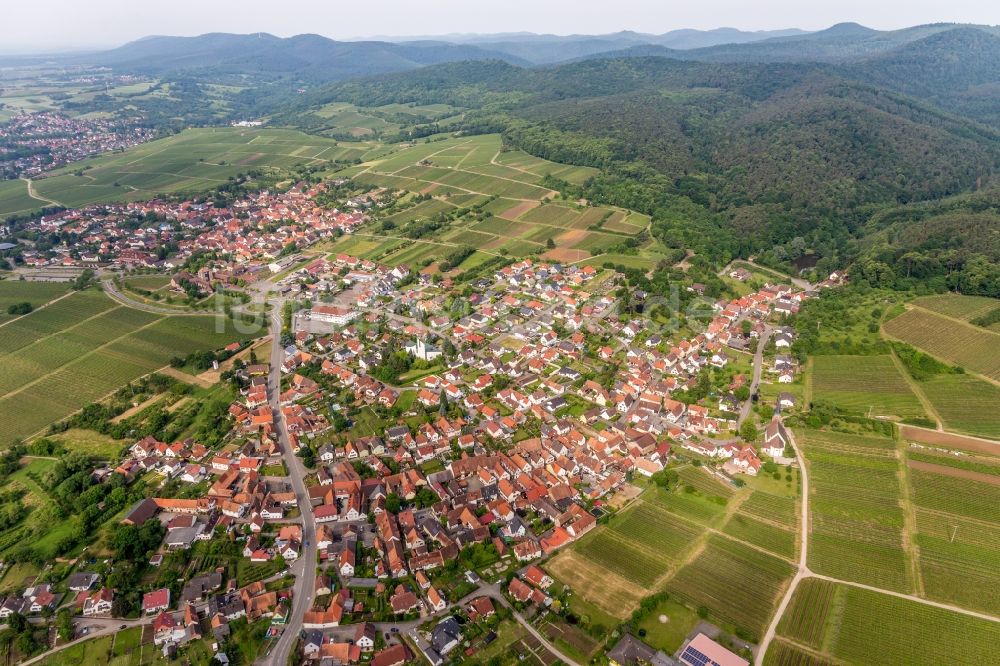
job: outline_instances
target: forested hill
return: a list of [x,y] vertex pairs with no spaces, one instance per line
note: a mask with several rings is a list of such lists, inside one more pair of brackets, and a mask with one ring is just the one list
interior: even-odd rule
[[[322,104],[337,100],[372,106],[396,102],[443,103],[469,108],[463,129],[470,132],[502,131],[508,144],[552,160],[600,167],[605,173],[574,194],[642,210],[656,217],[654,228],[668,244],[694,244],[700,252],[756,254],[772,262],[792,261],[806,248],[823,258],[821,267],[833,267],[859,255],[870,215],[888,207],[940,199],[971,191],[1000,172],[1000,128],[983,124],[975,108],[941,104],[912,86],[924,86],[942,98],[966,96],[999,107],[1000,71],[988,65],[1000,38],[972,27],[939,31],[875,57],[847,65],[823,63],[712,63],[657,57],[593,59],[547,68],[523,68],[499,61],[449,63],[399,75],[388,75],[338,84],[304,95],[297,109],[275,120],[290,122]],[[940,73],[918,84],[913,81],[921,59],[949,61]]]
[[437,42],[420,42],[405,44],[371,41],[344,42],[307,34],[283,38],[264,33],[244,34],[211,33],[194,37],[148,37],[109,51],[75,57],[78,61],[112,67],[116,70],[159,75],[171,73],[216,80],[232,76],[249,76],[268,80],[288,78],[303,82],[326,82],[381,73],[401,71],[444,62],[497,58],[518,64],[528,64],[520,58],[478,46]]

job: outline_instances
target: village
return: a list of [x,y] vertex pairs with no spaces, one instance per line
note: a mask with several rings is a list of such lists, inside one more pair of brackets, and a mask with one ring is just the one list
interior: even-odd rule
[[[548,612],[550,577],[533,564],[592,531],[637,477],[653,478],[679,454],[719,463],[714,473],[727,480],[757,475],[765,460],[785,461],[788,437],[776,415],[756,446],[738,437],[763,373],[775,383],[791,382],[798,368],[788,352],[796,333],[773,322],[795,311],[809,292],[770,283],[742,297],[707,304],[713,314],[699,333],[673,337],[642,317],[623,312],[615,295],[621,277],[598,268],[518,260],[479,278],[470,294],[452,280],[338,253],[306,262],[271,284],[280,301],[308,303],[289,317],[284,331],[274,331],[272,362],[239,362],[232,373],[240,395],[229,407],[230,431],[223,446],[211,449],[196,441],[160,441],[151,435],[135,442],[114,466],[94,473],[121,476],[128,484],[143,476],[194,490],[180,497],[152,495],[130,508],[122,524],[140,528],[149,521],[162,526],[163,538],[147,566],[156,568],[203,542],[233,542],[236,556],[267,575],[243,586],[225,567],[189,578],[179,587],[144,590],[139,615],[151,623],[154,643],[167,654],[208,633],[222,646],[233,620],[267,624],[267,638],[303,631],[298,647],[304,659],[358,663],[401,664],[419,652],[435,666],[454,658],[464,632],[498,613]],[[199,252],[217,257],[195,273],[176,272],[172,285],[211,290],[216,283],[245,285],[270,277],[269,267],[290,243],[307,248],[333,233],[350,233],[367,219],[364,213],[322,209],[310,203],[321,186],[296,186],[280,196],[265,192],[221,210],[204,204],[151,202],[69,211],[39,219],[39,228],[72,231],[80,240],[80,254],[62,260],[86,262],[92,257],[122,268],[182,269]],[[81,618],[112,618],[118,593],[95,574],[82,572],[71,589]],[[40,613],[61,603],[44,584],[5,599],[0,615]],[[780,394],[775,412],[795,407],[794,395]],[[158,258],[156,248],[175,242],[177,254]],[[128,220],[155,218],[159,223],[133,229]],[[703,386],[710,372],[721,382],[705,394]]]
[[71,118],[57,112],[43,111],[35,113],[21,112],[5,123],[0,124],[0,180],[35,177],[45,172],[99,153],[121,151],[156,138],[154,130],[142,126],[140,119]]
[[[293,250],[304,249],[333,234],[348,233],[367,220],[365,208],[374,205],[374,194],[350,200],[350,210],[321,208],[312,199],[326,190],[324,184],[308,186],[301,184],[278,194],[265,190],[234,201],[229,207],[217,208],[209,201],[171,201],[161,200],[91,206],[52,213],[24,223],[18,230],[46,237],[54,233],[70,241],[44,250],[10,242],[3,246],[13,265],[39,269],[60,268],[123,270],[145,269],[174,272],[175,282],[186,282],[198,296],[210,295],[215,288],[241,286],[267,277],[288,263],[283,257]],[[181,269],[197,262],[191,273]]]

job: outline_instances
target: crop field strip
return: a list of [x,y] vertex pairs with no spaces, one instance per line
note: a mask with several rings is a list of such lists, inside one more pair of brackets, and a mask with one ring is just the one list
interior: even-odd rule
[[912,301],[912,305],[940,314],[966,321],[970,321],[980,316],[985,315],[1000,307],[1000,300],[992,298],[979,296],[969,296],[954,294],[943,294],[918,298]]
[[813,357],[812,378],[815,396],[828,401],[850,412],[866,414],[870,412],[874,416],[893,416],[904,418],[926,416],[921,403],[895,365],[891,357],[886,355],[874,356],[817,355]]
[[7,308],[17,303],[28,302],[36,310],[55,299],[68,294],[70,286],[66,283],[25,281],[12,279],[0,280],[0,325],[18,316],[7,313]]
[[793,573],[793,566],[784,560],[763,553],[724,536],[711,535],[703,551],[693,561],[682,568],[667,584],[667,591],[695,607],[707,606],[717,618],[741,628],[755,637],[762,635],[777,602]]
[[[432,261],[440,258],[440,247],[472,246],[487,254],[505,253],[517,257],[524,256],[545,248],[550,239],[556,246],[549,258],[555,261],[582,261],[638,233],[649,220],[644,217],[637,218],[638,224],[624,224],[635,217],[634,213],[602,207],[583,207],[567,203],[540,203],[556,193],[536,185],[546,173],[562,170],[565,166],[532,158],[531,165],[536,171],[525,170],[517,166],[496,164],[491,161],[500,149],[499,136],[488,135],[441,141],[404,147],[383,155],[360,171],[347,170],[358,183],[433,195],[434,199],[391,215],[387,219],[400,226],[412,221],[432,218],[441,212],[485,201],[482,212],[490,216],[482,220],[457,220],[423,239],[425,247],[408,246],[379,258],[391,265]],[[596,230],[597,223],[615,216],[624,227],[619,230]]]
[[[15,438],[29,435],[136,378],[166,365],[171,357],[202,349],[218,348],[240,337],[229,330],[220,333],[216,331],[217,320],[214,316],[171,318],[118,306],[100,292],[80,292],[0,329],[0,360],[7,370],[0,378],[0,444],[7,444]],[[5,329],[15,327],[25,339],[7,338]],[[56,308],[67,302],[75,302],[74,310]]]
[[920,389],[939,415],[946,429],[953,430],[979,436],[1000,439],[1000,417],[995,410],[1000,403],[1000,387],[967,374],[948,374],[934,376],[919,383]]
[[904,513],[901,501],[900,464],[893,439],[801,430],[797,434],[808,462],[811,482],[809,567],[814,571],[845,580],[851,580],[901,592],[910,592],[907,554],[904,548]]
[[806,654],[804,650],[789,650],[779,642],[777,654],[772,657],[769,650],[767,664],[800,664],[823,663],[823,659],[836,663],[864,664],[868,666],[931,666],[942,663],[970,666],[995,663],[1000,639],[1000,623],[995,622],[864,589],[817,579],[806,579],[800,584],[778,628],[778,637],[786,637],[796,644],[806,646],[819,652],[819,657],[810,655],[814,660],[803,660],[794,653]]
[[1000,383],[1000,354],[995,353],[1000,346],[1000,333],[993,332],[919,308],[912,308],[882,325],[887,334],[914,346],[948,362],[960,365]]

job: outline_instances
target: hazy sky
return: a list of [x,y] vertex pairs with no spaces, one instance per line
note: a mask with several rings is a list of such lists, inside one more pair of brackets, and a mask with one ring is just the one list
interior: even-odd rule
[[264,31],[281,36],[310,32],[341,39],[380,35],[427,35],[454,32],[492,32],[523,31],[557,33],[604,33],[627,29],[656,34],[683,27],[704,29],[726,26],[749,30],[784,28],[820,29],[841,21],[856,21],[881,30],[933,22],[1000,23],[1000,0],[648,0],[310,0],[6,0],[0,23],[0,51],[48,50],[117,45],[147,35],[192,35],[217,31],[246,33]]

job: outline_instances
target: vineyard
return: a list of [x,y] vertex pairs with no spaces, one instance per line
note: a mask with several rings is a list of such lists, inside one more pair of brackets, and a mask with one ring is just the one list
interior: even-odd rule
[[[497,134],[453,138],[436,142],[406,146],[366,163],[362,168],[350,167],[341,172],[361,184],[391,188],[434,197],[387,217],[386,235],[408,238],[377,258],[388,265],[408,264],[422,266],[444,259],[447,254],[468,246],[477,249],[472,266],[494,255],[522,256],[540,252],[543,258],[558,261],[582,261],[596,257],[634,237],[646,228],[649,219],[621,209],[552,201],[557,193],[542,184],[548,174],[577,183],[597,173],[595,169],[558,164],[517,152],[501,152],[501,140]],[[645,262],[665,257],[649,242]],[[371,259],[376,249],[359,255]]]
[[817,579],[806,579],[801,581],[794,594],[791,603],[782,617],[777,630],[780,635],[790,638],[799,643],[818,649],[822,647],[827,627],[827,617],[838,586],[834,583]]
[[11,319],[17,315],[8,314],[7,309],[12,305],[24,302],[28,302],[36,309],[48,302],[66,293],[69,287],[67,283],[45,282],[32,282],[8,279],[0,281],[0,323]]
[[986,314],[1000,306],[1000,301],[987,297],[952,294],[939,294],[941,295],[928,296],[915,299],[912,304],[921,308],[952,317],[969,321]]
[[80,292],[66,298],[46,308],[0,328],[0,359],[6,370],[0,377],[0,444],[7,444],[15,438],[30,435],[136,378],[166,365],[172,357],[206,349],[217,349],[242,336],[234,332],[229,323],[222,332],[217,330],[218,320],[213,316],[170,318],[118,306],[99,292]]
[[832,655],[849,662],[871,666],[929,666],[945,663],[961,666],[979,666],[996,662],[997,648],[1000,643],[1000,623],[975,618],[911,601],[848,586],[845,593],[845,602],[839,618],[839,630],[831,648]]
[[818,658],[804,652],[792,645],[783,641],[779,638],[776,638],[769,648],[764,661],[765,666],[830,666],[833,662]]
[[1000,334],[959,322],[926,310],[911,309],[885,323],[884,330],[890,335],[940,358],[995,380],[1000,380],[1000,354],[995,353],[1000,346]]
[[909,591],[906,554],[903,549],[903,513],[900,501],[899,462],[892,451],[883,448],[884,443],[893,444],[889,439],[840,435],[803,429],[798,434],[805,450],[812,485],[810,503],[811,523],[809,565],[816,572],[900,591]]
[[921,389],[940,416],[947,429],[985,437],[1000,438],[1000,421],[995,412],[996,405],[1000,405],[1000,387],[969,375],[959,374],[948,374],[933,377],[920,383]]
[[656,488],[652,497],[649,501],[656,503],[670,512],[694,522],[707,525],[715,523],[725,511],[725,500],[706,497],[697,492],[671,491]]
[[701,527],[673,515],[659,505],[641,501],[615,517],[608,526],[597,530],[574,546],[575,551],[593,562],[616,573],[628,580],[647,587],[652,585],[682,554],[702,531]]
[[[968,616],[904,599],[828,581],[806,579],[800,584],[778,627],[778,635],[813,649],[835,661],[872,666],[929,666],[943,663],[971,666],[996,662],[996,649],[1000,642],[1000,624]],[[778,640],[770,648],[765,663],[782,665],[824,663]]]
[[712,497],[721,497],[727,499],[734,495],[735,489],[729,483],[724,482],[716,477],[712,476],[710,472],[702,468],[690,466],[684,466],[677,469],[680,478],[685,484],[693,487],[705,496]]
[[924,417],[925,413],[919,401],[889,356],[860,356],[821,355],[813,357],[813,382],[815,398],[830,402],[843,409],[850,412],[902,418]]
[[795,527],[798,523],[798,502],[795,498],[779,496],[763,492],[754,492],[744,501],[740,508],[740,512],[755,517],[784,525],[789,528]]
[[757,546],[777,555],[790,560],[794,558],[796,550],[796,533],[746,515],[738,511],[729,521],[723,531],[726,534],[738,539]]
[[910,470],[913,501],[916,506],[916,533],[914,540],[919,550],[919,565],[928,597],[996,614],[1000,612],[1000,569],[996,564],[1000,558],[1000,485],[915,469]]
[[792,574],[792,566],[783,560],[762,553],[747,546],[718,535],[712,535],[703,552],[691,563],[682,568],[666,587],[670,593],[695,607],[707,607],[712,617],[739,628],[751,635],[759,637],[763,632],[779,597]]

